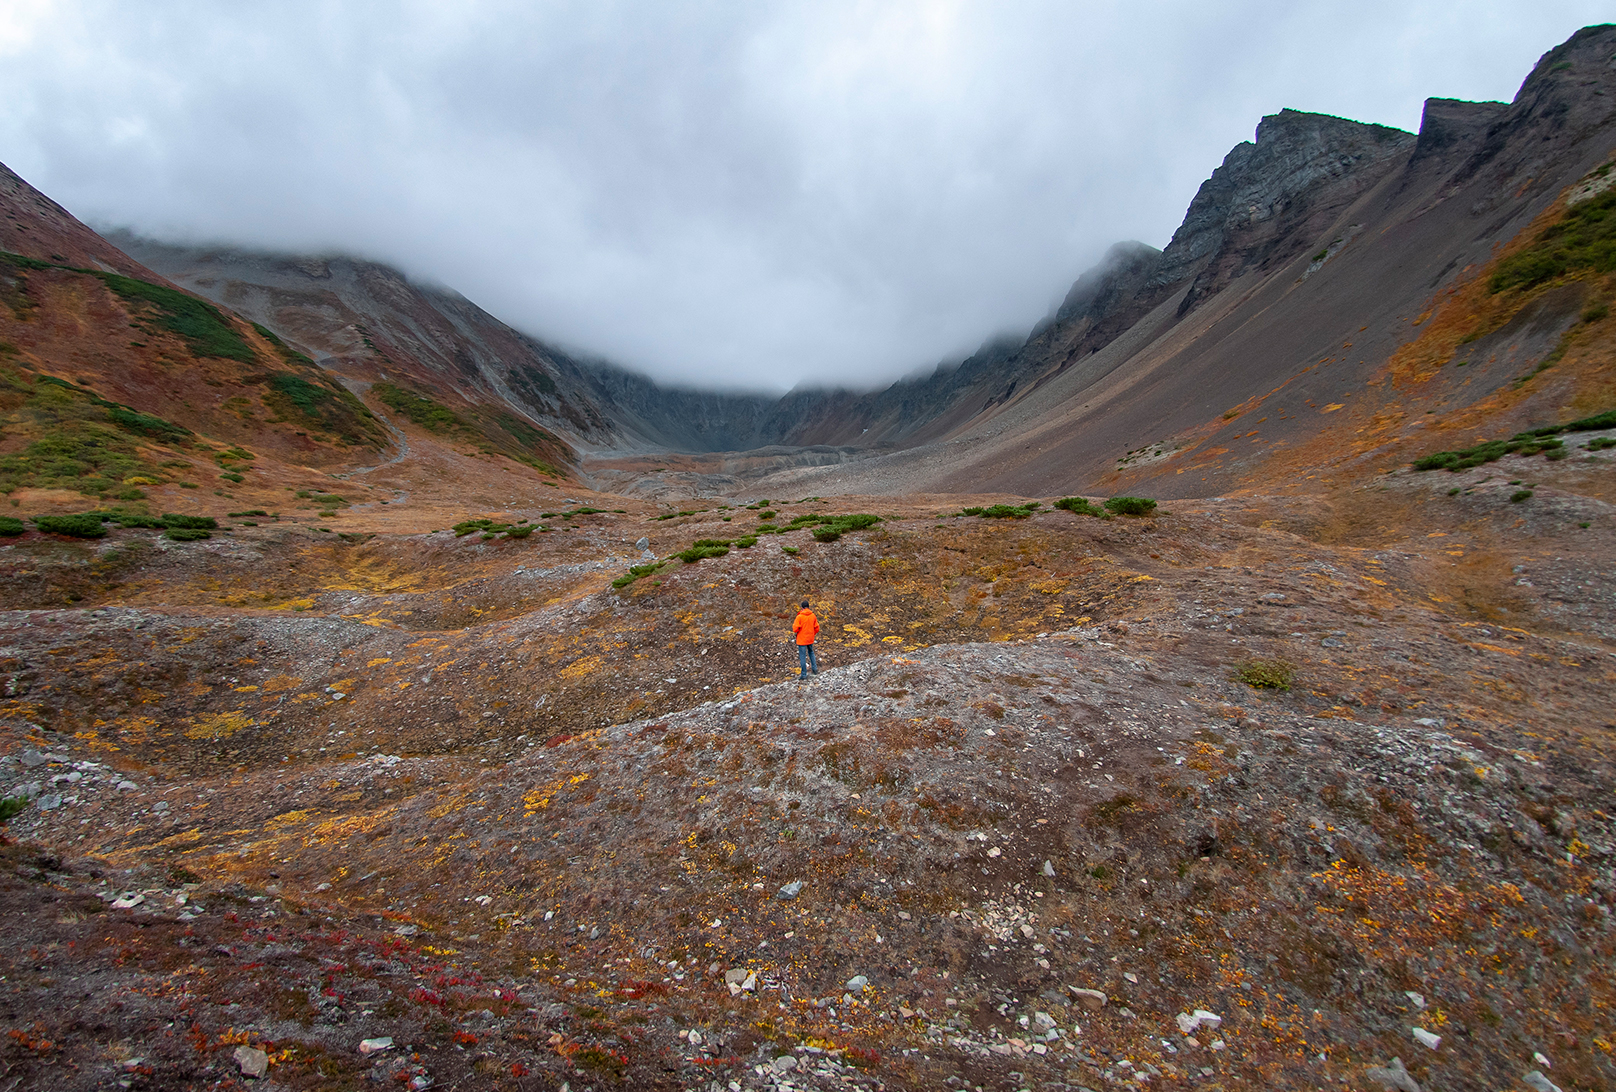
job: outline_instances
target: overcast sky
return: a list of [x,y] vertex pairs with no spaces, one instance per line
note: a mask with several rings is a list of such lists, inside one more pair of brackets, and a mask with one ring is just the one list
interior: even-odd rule
[[868,385],[969,352],[994,333],[1028,331],[1112,242],[1129,237],[1164,247],[1199,184],[1263,115],[1289,107],[1416,129],[1425,96],[1509,100],[1539,55],[1610,12],[1608,1],[1182,2],[713,2],[658,0],[199,3],[0,0],[0,159],[86,221],[167,239],[364,255],[453,287],[515,327],[671,381],[770,389],[806,382]]

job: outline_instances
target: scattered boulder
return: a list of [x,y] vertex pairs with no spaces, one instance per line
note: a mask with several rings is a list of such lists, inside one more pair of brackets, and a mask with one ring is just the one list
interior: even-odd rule
[[359,1045],[360,1054],[368,1055],[391,1049],[394,1044],[392,1037],[377,1037],[363,1040]]
[[1400,1058],[1394,1057],[1387,1066],[1373,1066],[1366,1068],[1365,1075],[1368,1080],[1379,1083],[1390,1092],[1421,1092],[1420,1086],[1409,1073]]
[[1522,1079],[1523,1083],[1536,1092],[1563,1092],[1560,1088],[1543,1075],[1540,1070],[1533,1070],[1526,1073]]
[[782,886],[777,894],[777,898],[784,900],[790,900],[795,898],[800,894],[804,887],[804,881],[800,880],[794,880]]
[[1436,1035],[1421,1027],[1411,1027],[1413,1037],[1421,1044],[1432,1050],[1436,1050],[1441,1042],[1441,1036]]
[[235,1047],[232,1057],[242,1075],[246,1077],[256,1079],[266,1075],[268,1067],[268,1054],[260,1049],[244,1045]]
[[860,974],[852,977],[846,983],[846,989],[850,991],[863,991],[868,988],[868,978],[864,975]]
[[1093,1011],[1097,1011],[1103,1008],[1107,1003],[1107,995],[1101,991],[1093,989],[1070,987],[1071,992],[1079,1003]]

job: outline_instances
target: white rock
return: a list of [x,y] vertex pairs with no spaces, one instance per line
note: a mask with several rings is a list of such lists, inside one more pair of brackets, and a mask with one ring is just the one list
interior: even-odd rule
[[377,1037],[363,1040],[359,1045],[359,1050],[361,1054],[367,1055],[391,1049],[394,1044],[392,1037]]
[[111,904],[111,908],[116,909],[129,909],[139,905],[145,901],[145,896],[140,893],[128,893],[115,900]]
[[724,979],[727,985],[733,985],[738,986],[748,978],[750,972],[745,968],[732,968],[724,973]]
[[1048,1013],[1043,1011],[1039,1011],[1034,1014],[1033,1021],[1041,1028],[1047,1030],[1052,1029],[1056,1026],[1056,1022],[1052,1016]]
[[1533,1070],[1523,1076],[1521,1081],[1536,1092],[1562,1092],[1561,1088],[1548,1080],[1539,1070]]
[[117,789],[122,790],[137,790],[138,786],[135,782],[128,780],[122,780],[117,783]]
[[742,991],[756,991],[758,981],[756,972],[755,971],[748,974],[745,979],[741,984]]
[[263,1077],[268,1071],[268,1057],[266,1051],[243,1045],[235,1047],[232,1057],[243,1075],[254,1079]]
[[1222,1017],[1204,1009],[1196,1008],[1192,1014],[1200,1026],[1215,1030],[1222,1025]]
[[1540,1052],[1534,1052],[1533,1059],[1536,1063],[1544,1068],[1552,1068],[1552,1063],[1549,1058]]
[[1176,1022],[1182,1034],[1189,1037],[1199,1026],[1199,1021],[1194,1018],[1190,1014],[1181,1012],[1176,1017]]
[[1405,991],[1405,995],[1416,1008],[1422,1010],[1425,1008],[1425,1000],[1422,994],[1414,991]]
[[1091,1010],[1098,1011],[1106,1005],[1108,999],[1106,994],[1100,991],[1092,989],[1069,987],[1070,991],[1083,1006]]
[[790,1055],[783,1055],[774,1059],[771,1064],[771,1068],[777,1073],[786,1073],[796,1068],[798,1063],[796,1058]]
[[846,983],[846,989],[850,991],[862,991],[866,989],[868,985],[868,980],[867,976],[860,974],[852,977]]
[[1440,1046],[1441,1036],[1436,1035],[1420,1027],[1412,1027],[1411,1031],[1413,1036],[1417,1041],[1431,1050],[1435,1050]]
[[1051,878],[1055,877],[1056,873],[1051,861],[1047,859],[1043,863],[1041,871],[1043,876]]
[[804,885],[804,881],[800,880],[794,880],[782,886],[777,894],[778,898],[785,900],[793,899],[799,895],[803,889]]
[[1368,1067],[1365,1071],[1365,1075],[1369,1080],[1377,1082],[1390,1092],[1421,1092],[1421,1088],[1409,1073],[1400,1058],[1394,1057],[1386,1067]]

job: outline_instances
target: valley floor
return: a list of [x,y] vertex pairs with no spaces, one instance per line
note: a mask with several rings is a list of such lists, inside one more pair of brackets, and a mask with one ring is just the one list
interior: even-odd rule
[[[205,542],[175,543],[132,529],[89,544],[30,534],[0,548],[1,795],[28,802],[7,824],[1,1061],[15,1088],[290,1088],[792,1088],[1521,1087],[1532,1070],[1566,1089],[1616,1082],[1610,695],[1616,675],[1616,565],[1610,506],[1583,482],[1609,473],[1604,455],[1554,462],[1513,456],[1464,473],[1398,474],[1329,497],[1175,502],[1153,517],[1104,520],[1041,507],[1024,519],[958,516],[963,498],[848,498],[670,514],[643,502],[579,493],[593,513],[487,513],[556,528],[518,539],[344,529],[344,537],[266,520]],[[800,529],[612,587],[629,567],[706,539],[736,540],[759,521],[865,510],[885,521],[826,543]],[[801,596],[820,610],[822,673],[799,683],[787,627]]]

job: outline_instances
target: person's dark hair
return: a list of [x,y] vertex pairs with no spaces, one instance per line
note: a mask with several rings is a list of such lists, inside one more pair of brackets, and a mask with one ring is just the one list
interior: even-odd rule
[[809,607],[809,600],[805,599],[801,601],[800,607],[805,609]]

